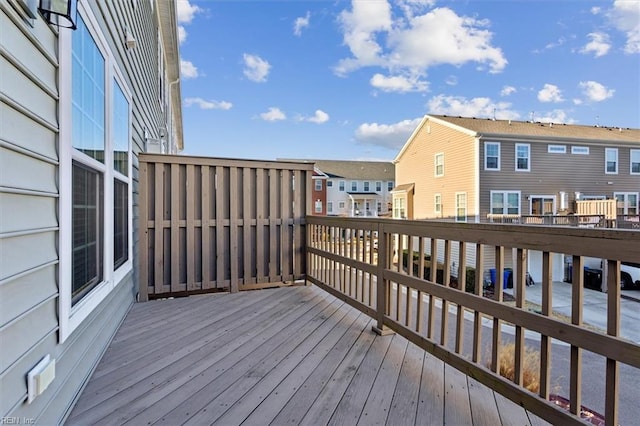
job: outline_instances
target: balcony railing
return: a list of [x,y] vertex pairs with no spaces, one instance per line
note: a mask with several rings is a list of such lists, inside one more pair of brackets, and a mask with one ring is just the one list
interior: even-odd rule
[[[309,217],[307,221],[307,279],[377,320],[377,329],[380,333],[394,331],[449,364],[497,391],[553,424],[581,424],[583,376],[592,373],[583,369],[582,356],[588,352],[604,357],[604,416],[607,424],[618,425],[620,366],[640,368],[640,345],[620,338],[620,261],[637,261],[640,257],[640,233],[628,230],[590,229],[491,224],[468,224],[378,219],[356,219]],[[606,263],[604,282],[607,289],[607,324],[605,332],[585,327],[583,316],[585,272],[583,266],[583,256],[602,258]],[[552,308],[553,283],[552,275],[554,254],[572,255],[573,264],[571,318],[557,318]],[[483,273],[486,253],[495,258],[495,270],[504,270],[506,249],[515,251],[514,304],[504,302],[503,274],[498,273],[492,296],[483,295]],[[553,349],[559,341],[568,345],[568,411],[553,402],[552,356],[557,356]],[[529,251],[542,252],[542,305],[536,313],[526,306],[527,255]],[[526,361],[532,342],[539,358],[534,367],[538,374],[539,385],[535,391],[525,389]],[[506,378],[499,367],[505,355],[512,356],[512,377]],[[509,354],[505,346],[507,329],[512,330],[514,347]],[[488,327],[491,337],[483,341],[483,333]],[[490,353],[484,353],[486,343]]]

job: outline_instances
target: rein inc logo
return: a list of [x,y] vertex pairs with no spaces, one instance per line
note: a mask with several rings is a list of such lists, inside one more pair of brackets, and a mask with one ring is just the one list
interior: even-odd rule
[[35,425],[36,423],[34,418],[20,417],[0,417],[0,425]]

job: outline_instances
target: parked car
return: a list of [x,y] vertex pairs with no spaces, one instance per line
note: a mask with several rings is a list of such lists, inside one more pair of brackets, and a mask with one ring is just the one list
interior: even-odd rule
[[621,262],[621,266],[620,283],[622,289],[629,289],[635,287],[640,287],[640,263],[626,262]]

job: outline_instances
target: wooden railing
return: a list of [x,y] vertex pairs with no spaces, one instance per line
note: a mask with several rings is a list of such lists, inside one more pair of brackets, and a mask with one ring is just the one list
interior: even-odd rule
[[606,219],[605,215],[597,214],[567,215],[527,215],[505,214],[487,214],[487,221],[490,223],[529,224],[533,225],[560,226],[595,227],[613,227],[615,221]]
[[[602,393],[604,397],[604,415],[607,424],[617,425],[619,409],[619,373],[621,364],[640,369],[640,345],[620,338],[620,261],[637,261],[640,257],[640,233],[636,231],[490,224],[469,224],[379,219],[307,217],[307,280],[317,285],[377,320],[377,332],[396,332],[452,366],[490,387],[553,424],[581,424],[582,388],[583,369],[581,356],[588,351],[606,358]],[[583,318],[584,281],[583,256],[602,258],[606,261],[607,323],[605,332],[584,327]],[[557,318],[552,311],[552,264],[555,253],[572,254],[573,266],[572,305],[570,318]],[[569,411],[552,402],[553,379],[551,375],[552,341],[569,344]],[[525,307],[526,289],[527,254],[529,250],[542,251],[542,305],[536,313]],[[514,287],[515,303],[504,303],[503,274],[505,248],[514,248],[516,254]],[[535,367],[539,374],[537,392],[532,392],[524,388],[525,358],[532,338],[540,358]],[[513,330],[513,377],[507,379],[500,373],[499,364],[506,350],[504,344],[506,328]],[[491,298],[484,295],[482,271],[486,252],[495,257],[496,283]],[[454,274],[452,265],[456,261],[458,271],[475,271]],[[483,341],[482,336],[488,327],[491,338]],[[465,327],[471,327],[471,337],[465,338]],[[488,341],[490,352],[485,354],[483,344]],[[444,259],[431,268],[431,260]],[[468,265],[469,252],[475,260]],[[454,259],[452,251],[459,253]]]
[[305,216],[311,212],[310,198],[313,164],[142,154],[139,158],[140,163],[139,252],[140,266],[139,295],[141,302],[151,298],[220,290],[231,291],[271,287],[303,279],[306,269],[304,252],[305,244]]

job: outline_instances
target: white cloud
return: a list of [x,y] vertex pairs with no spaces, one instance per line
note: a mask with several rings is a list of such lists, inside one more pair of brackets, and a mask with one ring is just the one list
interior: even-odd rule
[[611,47],[610,39],[608,34],[601,32],[593,32],[595,33],[590,33],[586,36],[591,40],[580,50],[580,53],[588,54],[593,53],[595,57],[599,57],[603,56],[607,54]]
[[339,61],[333,70],[341,76],[363,67],[373,66],[385,68],[395,74],[405,74],[424,76],[429,67],[444,64],[459,66],[469,62],[476,62],[483,65],[488,65],[490,72],[495,73],[503,70],[507,62],[500,48],[495,47],[491,44],[492,34],[487,28],[488,22],[477,18],[460,16],[448,8],[436,8],[422,14],[415,14],[433,3],[428,1],[418,2],[402,2],[404,16],[392,16],[392,9],[387,1],[366,2],[353,0],[351,9],[342,12],[339,18],[342,27],[344,44],[350,49],[352,56]]
[[428,90],[428,82],[420,80],[418,76],[384,76],[381,74],[377,73],[370,79],[370,83],[372,86],[385,92],[398,92],[402,93],[413,92],[423,92]]
[[178,23],[190,24],[192,20],[196,14],[204,10],[199,7],[191,4],[189,0],[178,0],[176,5],[177,9],[177,19]]
[[187,33],[184,27],[185,26],[179,25],[178,28],[178,39],[180,44],[181,44],[185,41],[187,37]]
[[381,146],[393,149],[400,149],[413,132],[422,119],[422,117],[411,120],[404,120],[397,123],[389,124],[367,123],[361,124],[357,129],[355,133],[355,138],[362,143]]
[[578,85],[582,90],[582,92],[589,102],[600,102],[612,97],[615,91],[615,90],[606,88],[605,86],[595,81],[581,81]]
[[275,107],[270,107],[268,111],[260,114],[260,118],[261,118],[265,121],[270,121],[272,122],[285,120],[286,116],[284,112],[282,112],[279,108]]
[[565,111],[560,109],[556,109],[549,112],[542,113],[542,116],[536,116],[535,119],[537,122],[548,123],[559,123],[572,124],[576,123],[576,120],[569,118]]
[[193,63],[189,61],[181,59],[180,64],[181,76],[185,79],[195,78],[199,76],[199,73],[197,67],[193,65]]
[[627,39],[624,49],[625,53],[631,54],[640,53],[640,2],[636,1],[622,0],[615,0],[612,9],[606,14],[617,30],[625,33]]
[[244,75],[252,81],[257,82],[265,82],[269,73],[271,66],[267,61],[263,59],[256,55],[244,54],[243,57],[245,67],[244,71]]
[[316,110],[314,115],[310,117],[307,117],[301,116],[297,119],[300,121],[305,121],[314,123],[318,124],[322,124],[328,122],[330,117],[327,113],[321,110]]
[[599,7],[595,7],[595,6],[590,9],[590,10],[593,15],[597,15],[601,12],[601,8]]
[[519,119],[518,113],[510,109],[511,104],[507,102],[493,102],[490,98],[482,97],[469,99],[459,96],[448,96],[441,94],[430,99],[427,105],[429,113],[447,115],[470,117],[480,117],[502,119]]
[[207,110],[213,109],[228,110],[232,108],[232,103],[225,101],[208,101],[201,98],[195,97],[189,97],[184,100],[184,106],[189,107],[195,105],[202,109]]
[[511,86],[504,86],[501,91],[500,94],[500,96],[505,97],[510,95],[516,92],[517,91],[515,87]]
[[458,80],[456,76],[452,75],[451,75],[445,79],[445,84],[452,86],[456,86],[458,84]]
[[564,101],[562,97],[562,92],[557,86],[550,84],[545,84],[543,88],[538,93],[537,97],[540,102],[551,102],[558,103]]
[[294,34],[297,36],[301,36],[302,32],[302,29],[305,28],[309,27],[310,21],[310,12],[307,11],[305,17],[298,17],[294,22]]

